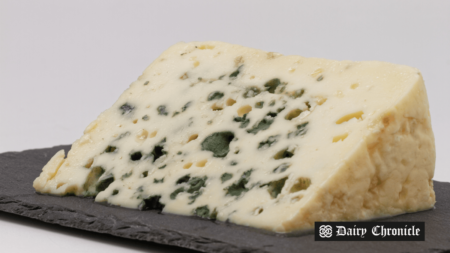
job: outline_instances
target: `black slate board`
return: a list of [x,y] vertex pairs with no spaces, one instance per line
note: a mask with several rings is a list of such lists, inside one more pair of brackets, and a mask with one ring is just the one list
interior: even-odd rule
[[402,215],[382,220],[386,221],[425,221],[426,240],[422,242],[315,242],[313,234],[299,235],[279,235],[256,229],[231,224],[191,217],[166,214],[160,214],[156,211],[141,211],[98,204],[94,203],[93,199],[73,197],[57,197],[36,194],[32,186],[32,182],[40,173],[42,168],[51,157],[60,149],[65,149],[67,154],[69,145],[50,148],[0,154],[0,211],[11,213],[40,220],[49,223],[127,238],[158,243],[192,249],[205,252],[367,252],[450,252],[450,183],[434,182],[437,200],[435,209],[417,213]]

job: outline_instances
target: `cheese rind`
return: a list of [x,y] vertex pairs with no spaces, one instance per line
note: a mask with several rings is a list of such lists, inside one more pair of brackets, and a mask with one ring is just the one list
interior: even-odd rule
[[282,232],[314,227],[314,221],[362,220],[428,209],[434,205],[435,199],[432,183],[435,159],[434,137],[431,128],[427,97],[423,80],[417,69],[388,63],[337,61],[296,56],[287,56],[220,42],[177,43],[164,53],[123,93],[115,104],[87,127],[82,137],[74,143],[66,159],[60,152],[52,158],[33,185],[38,192],[60,195],[71,193],[82,196],[96,196],[96,201],[132,208],[149,209],[160,209],[166,212],[210,218]]

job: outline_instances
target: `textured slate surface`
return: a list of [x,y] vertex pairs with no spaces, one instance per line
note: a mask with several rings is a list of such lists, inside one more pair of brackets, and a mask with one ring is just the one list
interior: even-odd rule
[[19,152],[11,152],[0,154],[0,211],[11,213],[40,220],[49,223],[127,238],[177,246],[207,252],[351,252],[450,252],[450,183],[435,182],[435,189],[437,197],[436,209],[412,214],[400,215],[383,221],[424,221],[426,226],[426,242],[315,242],[313,234],[283,236],[251,228],[197,218],[165,214],[161,214],[155,211],[141,211],[110,206],[94,203],[93,199],[73,197],[56,197],[36,194],[32,186],[32,181],[40,174],[41,169],[54,153],[63,148],[67,152],[70,146],[59,146],[57,147]]

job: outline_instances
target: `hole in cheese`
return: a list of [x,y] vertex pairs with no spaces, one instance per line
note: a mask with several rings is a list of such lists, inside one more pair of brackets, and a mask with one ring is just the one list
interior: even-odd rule
[[300,199],[301,201],[302,196],[295,196],[297,197],[293,197],[291,200],[291,203],[295,203],[299,201]]
[[79,191],[79,187],[76,185],[71,185],[67,187],[65,191],[66,191],[67,194],[74,194],[76,195]]
[[199,167],[204,167],[207,162],[207,159],[203,159],[205,160],[202,160],[196,163],[196,166]]
[[351,85],[351,89],[357,89],[355,88],[359,87],[359,83],[355,83]]
[[223,110],[223,106],[221,105],[217,105],[215,102],[211,107],[212,110],[215,111]]
[[323,69],[321,68],[316,69],[313,73],[312,71],[311,75],[312,77],[316,77],[323,72]]
[[145,129],[141,129],[143,130],[140,130],[136,136],[136,141],[141,142],[145,140],[146,138],[147,140],[148,135],[148,131],[145,130]]
[[307,102],[306,100],[305,104],[308,108],[308,112],[310,110],[311,106],[308,100]]
[[327,101],[327,98],[324,98],[319,96],[319,97],[316,98],[316,101],[318,105],[321,105]]
[[188,162],[190,163],[186,163],[183,167],[185,169],[189,169],[192,165],[192,163]]
[[346,115],[342,117],[336,121],[336,124],[341,124],[350,120],[354,118],[361,120],[364,113],[363,111],[360,111]]
[[292,120],[292,119],[297,117],[301,114],[302,110],[301,110],[297,108],[298,109],[294,109],[289,112],[285,117],[286,120]]
[[180,75],[180,79],[183,80],[187,79],[188,77],[187,73],[184,73],[181,77]]
[[88,190],[97,183],[99,178],[103,175],[104,171],[104,170],[102,167],[98,166],[93,168],[92,168],[86,179],[86,180],[83,186],[84,190]]
[[259,207],[257,207],[254,211],[254,215],[258,215],[260,214],[265,210],[263,208]]
[[303,89],[298,89],[300,90],[296,90],[294,91],[288,92],[289,96],[295,99],[298,98],[300,98],[305,92],[305,90]]
[[291,186],[290,193],[294,193],[302,190],[306,190],[311,184],[311,180],[309,178],[303,177],[299,177],[301,178],[298,178],[292,187]]
[[231,106],[237,102],[233,99],[229,98],[226,102],[226,103],[227,106]]
[[117,149],[116,148],[115,146],[107,146],[107,147],[104,152],[109,153],[113,152]]
[[382,120],[383,125],[386,127],[388,127],[392,121],[393,122],[395,120],[394,116],[389,114],[390,115],[386,115]]
[[280,151],[275,154],[274,159],[277,160],[287,158],[292,158],[290,157],[294,156],[294,151],[292,151],[292,152],[288,150],[288,148],[287,148],[285,149],[284,149]]
[[349,133],[347,133],[333,137],[333,144],[334,142],[343,141],[347,138],[348,134]]
[[95,159],[92,158],[88,159],[88,160],[84,167],[87,168],[91,168],[92,165],[94,160]]
[[193,140],[194,140],[198,138],[198,134],[194,134],[190,136],[188,140],[188,143]]
[[252,107],[249,105],[245,105],[241,107],[237,110],[238,116],[242,117],[245,114],[250,113],[248,112],[252,111]]
[[152,132],[149,136],[149,138],[153,138],[154,137],[157,135],[157,131]]
[[199,48],[197,49],[203,50],[207,49],[211,50],[215,48],[215,46],[211,45],[201,45],[197,47]]

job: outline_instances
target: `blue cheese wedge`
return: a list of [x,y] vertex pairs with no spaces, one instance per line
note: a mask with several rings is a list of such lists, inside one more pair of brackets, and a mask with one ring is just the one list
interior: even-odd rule
[[435,198],[432,181],[435,163],[435,147],[425,86],[420,72],[414,68],[382,62],[354,62],[287,56],[220,42],[177,43],[163,53],[120,97],[114,105],[102,113],[86,129],[82,137],[74,143],[66,159],[64,151],[60,151],[50,160],[33,184],[37,192],[56,195],[94,196],[96,201],[129,208],[154,209],[181,215],[192,215],[280,232],[286,232],[313,227],[315,221],[363,220],[429,209],[434,206]]

